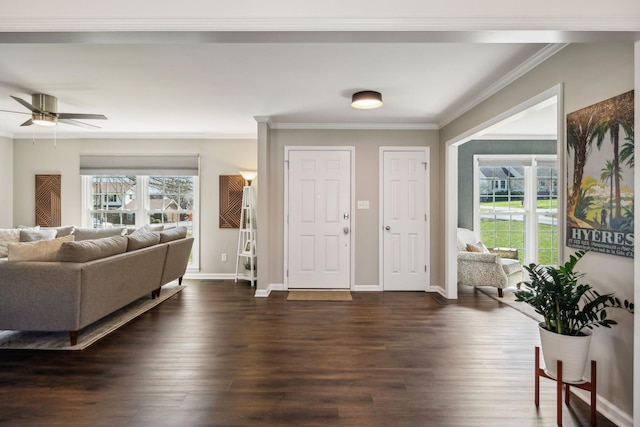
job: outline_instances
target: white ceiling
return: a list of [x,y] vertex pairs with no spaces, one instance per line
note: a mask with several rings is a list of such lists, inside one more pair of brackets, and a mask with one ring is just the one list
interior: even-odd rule
[[[152,8],[136,7],[123,0],[73,7],[77,2],[66,0],[55,3],[33,0],[28,3],[0,0],[4,18],[0,25],[0,110],[28,111],[8,96],[13,95],[29,101],[31,93],[45,93],[58,97],[60,112],[98,113],[107,115],[109,121],[86,121],[102,127],[96,131],[60,124],[54,129],[57,137],[256,137],[256,117],[267,118],[276,127],[438,129],[564,46],[563,41],[634,40],[640,27],[640,9],[636,0],[621,0],[628,11],[611,21],[626,30],[618,33],[600,25],[599,32],[586,32],[593,10],[580,13],[582,19],[568,18],[556,25],[576,28],[572,31],[550,31],[553,23],[538,11],[516,23],[504,0],[492,0],[483,6],[483,12],[471,18],[455,18],[465,1],[438,2],[443,12],[425,11],[424,1],[367,2],[367,8],[348,8],[335,0],[310,9],[289,0],[279,0],[264,10],[264,2],[236,1],[233,5],[191,0],[179,2],[155,2]],[[30,115],[0,112],[0,135],[12,137],[53,136],[53,128],[20,126]],[[383,93],[384,106],[376,110],[354,110],[349,105],[352,92],[374,89]],[[536,123],[537,134],[555,132],[554,124],[545,130]],[[503,133],[523,132],[512,124]],[[541,31],[518,31],[537,25]],[[579,0],[593,3],[595,9],[602,4],[594,0]]]

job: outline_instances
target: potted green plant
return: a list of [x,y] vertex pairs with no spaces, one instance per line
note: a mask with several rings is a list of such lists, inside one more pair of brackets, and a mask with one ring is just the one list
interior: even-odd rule
[[530,275],[530,281],[526,285],[526,289],[515,292],[516,300],[529,304],[545,319],[539,326],[541,345],[547,373],[552,377],[557,378],[556,365],[558,360],[563,361],[563,379],[567,382],[583,382],[583,375],[587,360],[591,336],[591,330],[596,327],[610,328],[618,322],[607,317],[607,308],[621,308],[633,313],[634,305],[626,300],[622,302],[612,294],[600,294],[588,284],[578,283],[585,273],[574,271],[577,262],[585,255],[586,251],[578,251],[564,264],[557,267],[532,264],[524,267]]

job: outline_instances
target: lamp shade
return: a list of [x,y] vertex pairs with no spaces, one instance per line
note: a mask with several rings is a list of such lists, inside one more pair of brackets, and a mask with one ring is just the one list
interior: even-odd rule
[[382,101],[382,97],[380,92],[372,91],[361,91],[353,94],[351,106],[358,109],[372,109],[377,108],[383,105]]
[[248,171],[244,170],[246,171],[239,171],[239,172],[242,176],[248,183],[249,187],[251,184],[252,180],[256,178],[257,176],[257,171]]

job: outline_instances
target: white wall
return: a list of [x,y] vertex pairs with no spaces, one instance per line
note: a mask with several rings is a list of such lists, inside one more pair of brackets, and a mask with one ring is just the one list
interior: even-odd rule
[[0,185],[0,200],[3,200],[4,209],[0,209],[0,228],[11,228],[13,225],[13,213],[10,203],[7,207],[7,202],[11,202],[13,199],[13,143],[12,139],[0,136],[0,181],[3,185]]
[[[614,44],[578,44],[569,46],[524,76],[441,130],[441,139],[443,143],[486,121],[491,118],[560,83],[564,83],[564,114],[569,113],[628,91],[634,88],[634,47],[632,43]],[[610,330],[596,330],[592,342],[590,357],[598,362],[598,393],[601,400],[598,409],[614,418],[615,423],[630,426],[633,408],[633,316],[621,311],[610,311],[609,316],[617,320],[620,325]],[[589,253],[578,266],[586,273],[588,282],[601,292],[613,292],[622,299],[633,300],[634,291],[633,278],[633,259],[595,253]],[[531,334],[537,334],[536,326],[532,323]],[[569,248],[565,248],[565,258],[573,251]],[[636,120],[639,113],[636,108]]]
[[[35,203],[34,199],[35,175],[45,173],[62,174],[62,223],[79,225],[81,220],[81,179],[79,173],[79,155],[89,153],[101,154],[118,153],[146,154],[195,153],[200,154],[200,271],[204,274],[228,274],[235,273],[235,258],[238,234],[237,229],[219,229],[219,175],[232,175],[243,169],[257,169],[256,140],[120,140],[90,140],[70,139],[57,141],[56,148],[51,140],[15,140],[13,147],[13,182],[13,225],[23,224],[29,225],[35,222]],[[227,262],[220,262],[222,252],[229,254]],[[6,150],[5,144],[0,144],[0,150]]]
[[[270,131],[270,166],[269,170],[271,190],[269,220],[271,231],[271,237],[269,245],[269,262],[271,266],[269,284],[280,284],[284,283],[283,267],[284,263],[284,146],[355,146],[355,200],[369,200],[371,209],[367,210],[353,210],[355,225],[355,285],[363,286],[378,285],[379,281],[378,274],[378,225],[379,217],[377,208],[379,196],[378,159],[380,146],[428,146],[431,150],[431,221],[431,285],[443,283],[442,257],[439,248],[442,243],[438,229],[441,218],[439,209],[442,193],[441,171],[437,160],[439,156],[438,131],[348,130],[288,130],[278,129]],[[258,282],[259,289],[265,288],[268,284]]]

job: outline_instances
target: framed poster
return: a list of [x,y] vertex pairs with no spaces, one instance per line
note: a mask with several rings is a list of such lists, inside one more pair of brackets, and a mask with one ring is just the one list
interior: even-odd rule
[[625,257],[634,257],[634,178],[633,174],[634,160],[634,90],[571,113],[567,115],[567,209],[566,246]]

